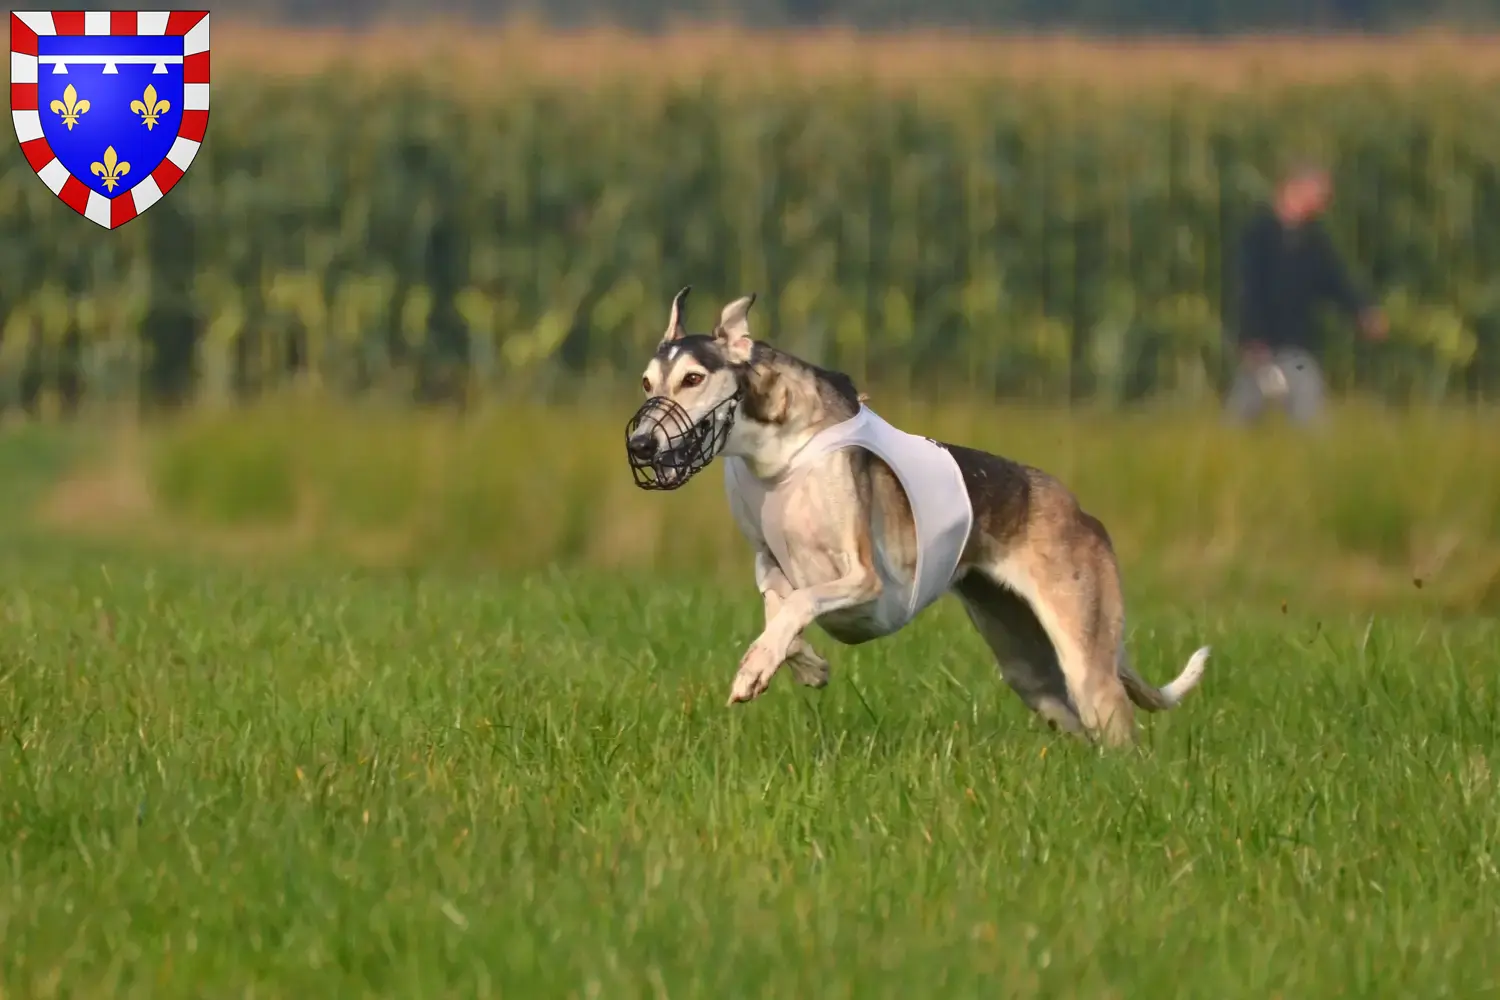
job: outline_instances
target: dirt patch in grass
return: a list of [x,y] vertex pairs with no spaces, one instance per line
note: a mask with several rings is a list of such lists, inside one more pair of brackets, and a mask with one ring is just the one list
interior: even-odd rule
[[139,459],[140,445],[134,435],[121,435],[112,454],[107,458],[83,466],[65,478],[45,496],[38,510],[38,520],[47,527],[90,533],[101,532],[112,533],[149,523],[155,510],[147,475]]
[[127,540],[157,548],[184,548],[239,559],[283,559],[330,547],[347,555],[359,565],[373,568],[405,565],[412,558],[412,541],[397,533],[376,531],[359,533],[357,537],[341,531],[334,535],[323,530],[316,503],[309,498],[298,504],[296,515],[287,524],[225,527],[196,524],[165,511],[153,493],[143,444],[135,432],[121,433],[106,456],[80,465],[45,494],[35,512],[36,522],[44,528],[84,537]]

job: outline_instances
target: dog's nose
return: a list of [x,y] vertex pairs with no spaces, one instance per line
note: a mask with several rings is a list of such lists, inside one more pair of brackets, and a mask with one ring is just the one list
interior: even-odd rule
[[642,462],[648,462],[656,456],[658,449],[658,444],[654,433],[634,438],[629,442],[628,450],[632,458]]

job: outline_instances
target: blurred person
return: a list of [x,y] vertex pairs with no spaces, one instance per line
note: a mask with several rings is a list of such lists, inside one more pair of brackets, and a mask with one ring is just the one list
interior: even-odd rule
[[1353,282],[1320,220],[1333,195],[1330,172],[1318,163],[1299,162],[1282,176],[1270,204],[1259,207],[1240,234],[1238,259],[1239,295],[1234,347],[1238,355],[1238,368],[1225,406],[1228,419],[1244,424],[1259,419],[1269,401],[1284,407],[1290,419],[1299,424],[1312,423],[1322,412],[1325,389],[1319,358],[1322,346],[1315,311],[1324,302],[1332,303],[1354,318],[1368,339],[1383,340],[1387,331],[1386,318],[1367,293]]

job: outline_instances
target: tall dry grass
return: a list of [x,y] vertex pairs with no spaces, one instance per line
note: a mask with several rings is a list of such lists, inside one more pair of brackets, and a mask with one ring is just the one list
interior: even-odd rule
[[[248,554],[322,553],[374,566],[451,566],[521,572],[557,564],[725,579],[749,586],[749,553],[729,518],[718,467],[673,494],[636,490],[623,459],[622,429],[633,400],[568,407],[493,405],[467,418],[310,402],[282,402],[242,411],[201,413],[113,447],[111,459],[77,477],[51,501],[53,513],[74,524],[178,544],[200,543]],[[1273,424],[1251,433],[1223,427],[1212,411],[1140,412],[1123,416],[956,403],[926,404],[879,396],[872,401],[885,416],[911,431],[989,449],[1041,467],[1062,479],[1111,530],[1131,589],[1165,587],[1172,593],[1269,600],[1330,600],[1363,608],[1409,606],[1458,612],[1500,612],[1500,450],[1491,413],[1405,413],[1345,407],[1322,435],[1307,435]]]
[[924,88],[987,80],[1074,85],[1121,98],[1145,91],[1187,87],[1229,92],[1293,85],[1333,84],[1366,77],[1407,83],[1431,76],[1456,76],[1474,83],[1500,79],[1500,36],[1433,31],[1380,38],[1277,36],[1211,41],[1149,39],[1118,41],[1062,35],[978,35],[932,30],[883,35],[831,29],[785,32],[754,31],[731,27],[683,27],[655,37],[604,28],[567,32],[546,30],[523,22],[492,29],[440,23],[382,27],[362,32],[276,29],[226,20],[215,26],[215,64],[229,75],[303,75],[333,68],[380,73],[419,71],[428,78],[441,74],[469,92],[481,93],[512,84],[603,86],[622,80],[684,84],[713,75],[729,86],[808,85],[864,78],[874,85]]

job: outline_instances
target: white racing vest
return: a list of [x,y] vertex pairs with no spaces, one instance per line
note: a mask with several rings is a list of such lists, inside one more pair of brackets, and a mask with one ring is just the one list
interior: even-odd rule
[[[852,447],[864,448],[882,459],[894,472],[907,497],[913,515],[918,553],[914,577],[907,578],[876,549],[876,568],[884,584],[872,617],[876,630],[869,638],[893,634],[947,591],[970,533],[974,513],[962,474],[950,453],[929,439],[899,430],[863,405],[854,417],[820,431],[794,456],[784,477],[773,483],[756,478],[742,458],[732,456],[725,459],[725,480],[732,513],[743,534],[760,551],[767,551],[779,566],[789,566],[787,543],[781,528],[782,503],[790,484],[830,452]],[[757,583],[763,593],[766,588],[764,559],[756,558]]]

